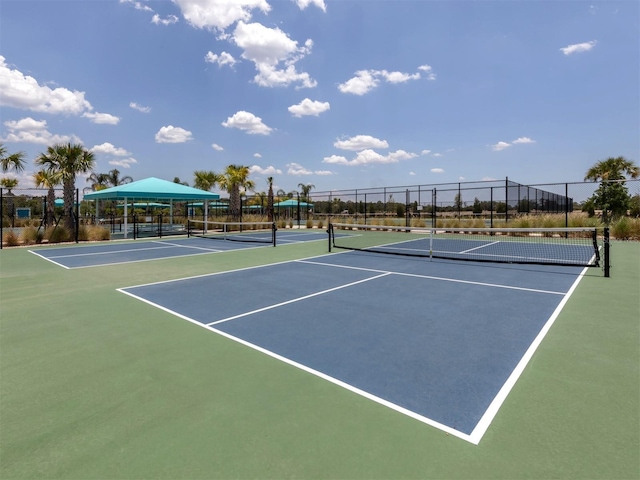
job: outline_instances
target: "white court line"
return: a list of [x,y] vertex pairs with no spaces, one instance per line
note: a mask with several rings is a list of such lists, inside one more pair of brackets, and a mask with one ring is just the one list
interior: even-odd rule
[[49,258],[44,256],[37,252],[32,250],[27,250],[31,253],[38,256],[43,259],[48,261],[56,265],[66,269],[72,269],[60,263],[54,261]]
[[[444,432],[473,444],[478,445],[508,395],[558,316],[571,295],[577,287],[589,267],[585,267],[568,292],[564,293],[480,283],[436,277],[408,274],[356,267],[344,266],[311,261],[314,258],[322,258],[328,255],[321,255],[298,260],[280,262],[228,271],[189,277],[194,278],[203,277],[259,268],[288,263],[300,263],[368,271],[380,273],[379,275],[346,285],[250,312],[207,324],[198,321],[150,301],[144,298],[129,292],[124,287],[116,290],[203,328],[218,334],[332,383],[361,396]],[[393,274],[489,286],[494,287],[564,295],[564,297],[556,308],[505,383],[498,392],[470,435],[463,433],[448,426],[388,401],[307,366],[299,363],[259,346],[219,330],[211,326],[212,325],[280,306],[351,285]],[[153,283],[148,285],[184,280],[179,279]]]
[[500,243],[499,241],[495,241],[488,244],[481,245],[476,247],[459,252],[461,254],[467,253],[475,250],[483,248]]
[[131,293],[123,289],[116,289],[118,291],[196,325],[262,353],[294,367],[318,377],[363,397],[423,423],[443,431],[448,434],[477,445],[479,441],[474,441],[471,436],[456,430],[448,426],[393,403],[326,374],[259,346],[198,321],[174,311]]
[[548,294],[559,295],[565,295],[567,292],[561,292],[544,290],[498,284],[463,280],[444,277],[440,277],[417,274],[413,274],[400,272],[390,272],[382,270],[359,267],[348,266],[305,260],[297,260],[296,262],[309,264],[313,264],[332,267],[359,270],[382,273],[388,273],[396,275],[421,278],[433,280],[466,284],[489,287],[494,288],[498,288]]
[[175,247],[191,249],[199,250],[203,250],[209,252],[222,252],[227,250],[221,249],[209,248],[186,245],[168,242],[158,241],[152,241],[152,243],[157,243],[170,246],[175,246]]
[[324,290],[300,297],[276,304],[251,311],[222,319],[206,324],[212,326],[232,320],[283,306],[310,298],[328,293],[362,283],[380,278],[391,274],[391,272],[387,272],[382,274],[339,286]]
[[172,248],[169,246],[165,247],[153,247],[128,249],[107,251],[99,252],[81,253],[77,253],[62,255],[54,255],[48,258],[70,258],[91,256],[95,256],[104,255],[125,253],[132,252],[152,250],[157,250],[165,248]]
[[485,412],[470,435],[470,441],[477,445],[486,432],[497,413],[539,346],[561,312],[587,271],[589,267],[585,267],[574,282],[527,350]]

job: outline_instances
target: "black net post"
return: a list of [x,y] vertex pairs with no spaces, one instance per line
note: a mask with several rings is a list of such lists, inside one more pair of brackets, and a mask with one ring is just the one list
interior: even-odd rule
[[605,227],[604,230],[603,246],[604,252],[603,251],[604,257],[604,276],[609,279],[610,275],[610,236],[609,227]]
[[328,241],[328,252],[331,253],[332,249],[332,231],[333,227],[331,223],[329,223],[327,227]]
[[75,243],[79,243],[79,225],[80,221],[79,212],[79,190],[80,189],[76,188],[75,197]]

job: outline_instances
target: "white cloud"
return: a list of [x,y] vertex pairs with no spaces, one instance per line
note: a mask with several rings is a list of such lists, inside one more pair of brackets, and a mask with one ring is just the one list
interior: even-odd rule
[[486,176],[481,179],[483,181],[493,181],[497,180],[496,178],[488,176]]
[[417,156],[416,154],[407,152],[403,150],[397,150],[386,155],[382,155],[370,149],[366,149],[357,153],[356,157],[352,160],[347,160],[346,157],[333,155],[330,157],[326,157],[323,159],[323,163],[338,164],[350,166],[397,163],[401,161],[413,158]]
[[416,173],[412,171],[408,173],[410,174],[408,175],[412,176],[416,176]]
[[155,139],[157,143],[184,143],[188,141],[192,140],[192,133],[182,128],[170,125],[161,127],[159,131],[155,134]]
[[432,156],[438,158],[443,156],[443,154],[441,153],[436,152],[435,154],[434,152]]
[[255,153],[252,155],[256,158],[262,158],[262,155],[259,153]]
[[[258,73],[253,79],[256,84],[267,87],[286,86],[297,82],[299,88],[314,88],[318,83],[305,72],[298,72],[295,67],[295,63],[311,52],[313,43],[310,39],[301,47],[284,32],[278,28],[269,28],[259,23],[249,24],[239,21],[232,35],[233,42],[239,47],[243,49],[242,57],[253,62]],[[284,64],[285,68],[281,68],[279,64]]]
[[286,174],[299,176],[304,175],[311,175],[314,173],[313,172],[300,165],[296,163],[289,163],[291,164],[287,164],[288,169]]
[[375,78],[370,71],[361,70],[356,72],[355,71],[355,76],[344,83],[338,85],[338,89],[343,93],[347,93],[357,95],[364,95],[379,85],[379,80]]
[[133,164],[137,164],[137,160],[134,158],[132,157],[124,159],[112,160],[108,162],[110,165],[119,166],[123,168],[130,168],[132,163]]
[[90,119],[93,123],[100,124],[105,124],[116,125],[120,122],[120,118],[107,113],[89,112],[85,112],[82,116]]
[[517,139],[512,141],[513,144],[524,144],[535,143],[535,141],[527,137],[520,137]]
[[458,180],[461,181],[467,180],[466,179],[466,178],[462,176],[460,176]]
[[153,9],[151,8],[139,1],[133,0],[120,0],[119,4],[120,3],[127,3],[133,5],[135,9],[145,11],[153,12]]
[[0,55],[0,90],[2,94],[0,98],[0,105],[9,107],[53,114],[61,114],[82,115],[89,118],[95,123],[118,124],[119,118],[109,114],[93,112],[93,107],[85,98],[85,93],[60,87],[52,89],[47,86],[40,86],[36,79],[30,76],[26,76],[18,70],[10,68],[5,61],[5,57]]
[[228,65],[233,68],[233,67],[237,62],[232,55],[224,51],[219,55],[209,51],[205,56],[205,62],[210,63],[216,63],[220,66]]
[[592,49],[597,43],[597,41],[593,40],[591,41],[578,44],[573,44],[559,49],[565,55],[570,55],[576,53],[586,52]]
[[436,79],[436,75],[432,72],[432,67],[428,65],[423,65],[418,67],[418,69],[427,73],[427,80],[433,81]]
[[387,140],[381,140],[368,135],[359,135],[343,140],[338,140],[334,143],[334,147],[344,150],[356,151],[376,148],[381,149],[385,149],[389,147]]
[[[411,80],[417,80],[421,78],[421,73],[417,72],[412,74],[396,71],[390,72],[386,70],[360,70],[355,72],[355,76],[344,83],[338,85],[338,89],[343,93],[358,95],[363,95],[369,92],[378,86],[381,80],[394,84],[407,82]],[[423,65],[417,68],[428,73],[427,80],[435,80],[435,75],[431,71],[431,67],[427,65]]]
[[329,156],[331,157],[325,157],[322,162],[324,163],[335,164],[348,164],[348,161],[346,157],[342,156],[334,155]]
[[501,141],[498,142],[498,143],[491,145],[492,150],[496,151],[500,151],[505,149],[511,146],[511,144],[507,142]]
[[428,150],[426,149],[421,151],[421,155],[427,155],[432,152],[430,151],[432,150]]
[[420,73],[410,74],[396,71],[394,72],[389,72],[385,70],[379,71],[379,75],[383,77],[387,82],[392,83],[404,83],[410,80],[416,80],[421,78]]
[[197,28],[205,28],[219,31],[223,31],[228,27],[239,21],[247,21],[251,19],[251,11],[257,8],[266,14],[272,9],[266,0],[173,0],[181,10],[182,15],[188,23]]
[[6,137],[1,139],[2,142],[11,143],[29,143],[47,145],[71,142],[78,143],[82,143],[80,139],[74,135],[59,135],[50,133],[47,129],[47,122],[44,120],[35,120],[31,117],[27,117],[16,121],[5,121],[4,124],[9,131]]
[[432,168],[430,171],[433,173],[444,173],[444,169],[440,168]]
[[223,151],[224,149],[223,147],[215,143],[214,143],[211,145],[214,150],[219,151]]
[[155,24],[158,25],[165,25],[165,26],[177,23],[179,20],[177,16],[173,15],[169,15],[163,19],[158,14],[154,14],[151,21]]
[[118,148],[109,142],[105,142],[104,144],[98,145],[93,146],[90,150],[95,153],[99,153],[118,156],[127,156],[132,154],[123,148]]
[[46,129],[47,122],[44,120],[37,121],[30,117],[26,117],[17,121],[5,121],[4,124],[8,129],[13,130],[38,131],[41,131]]
[[135,102],[130,102],[129,107],[139,111],[143,113],[149,113],[151,110],[151,108],[149,107],[142,106],[138,104]]
[[276,168],[272,166],[267,167],[263,168],[257,165],[252,165],[254,166],[249,167],[249,172],[264,175],[282,174],[282,170]]
[[313,174],[320,176],[326,176],[333,175],[334,173],[334,172],[327,170],[317,170],[313,172],[315,173]]
[[288,111],[295,117],[310,116],[319,116],[319,114],[329,110],[330,106],[329,102],[312,101],[308,98],[306,98],[299,103],[299,104],[288,107]]
[[251,134],[269,135],[273,129],[263,123],[261,118],[249,112],[243,111],[237,111],[232,117],[228,117],[226,121],[221,123],[223,126],[229,128],[237,128]]
[[301,10],[305,10],[304,9],[311,4],[315,5],[319,8],[324,12],[326,12],[326,6],[324,2],[324,0],[294,0],[295,2]]

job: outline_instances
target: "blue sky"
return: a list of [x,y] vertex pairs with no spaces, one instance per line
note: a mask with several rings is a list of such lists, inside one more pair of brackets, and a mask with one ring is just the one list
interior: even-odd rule
[[138,180],[151,176],[172,180],[175,176],[192,184],[194,170],[222,171],[229,163],[249,166],[258,191],[267,190],[266,176],[273,176],[276,188],[295,191],[300,183],[315,185],[314,191],[509,178],[524,184],[581,180],[592,163],[610,156],[622,156],[640,162],[640,2],[551,1],[287,0],[60,1],[0,0],[0,140],[10,152],[25,151],[29,162],[27,173],[18,176],[21,186],[31,185],[32,160],[52,143],[74,141],[95,152],[97,173],[115,169]]

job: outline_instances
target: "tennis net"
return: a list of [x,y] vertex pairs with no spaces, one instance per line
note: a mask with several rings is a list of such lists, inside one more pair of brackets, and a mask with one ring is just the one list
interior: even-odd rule
[[220,222],[189,219],[187,229],[189,237],[198,237],[221,240],[244,242],[262,243],[276,245],[276,226],[274,222]]
[[608,228],[599,236],[596,228],[427,228],[331,223],[328,228],[329,238],[329,251],[333,248],[356,250],[388,254],[486,262],[559,265],[576,266],[601,266],[601,251],[604,246],[605,277],[608,272]]

